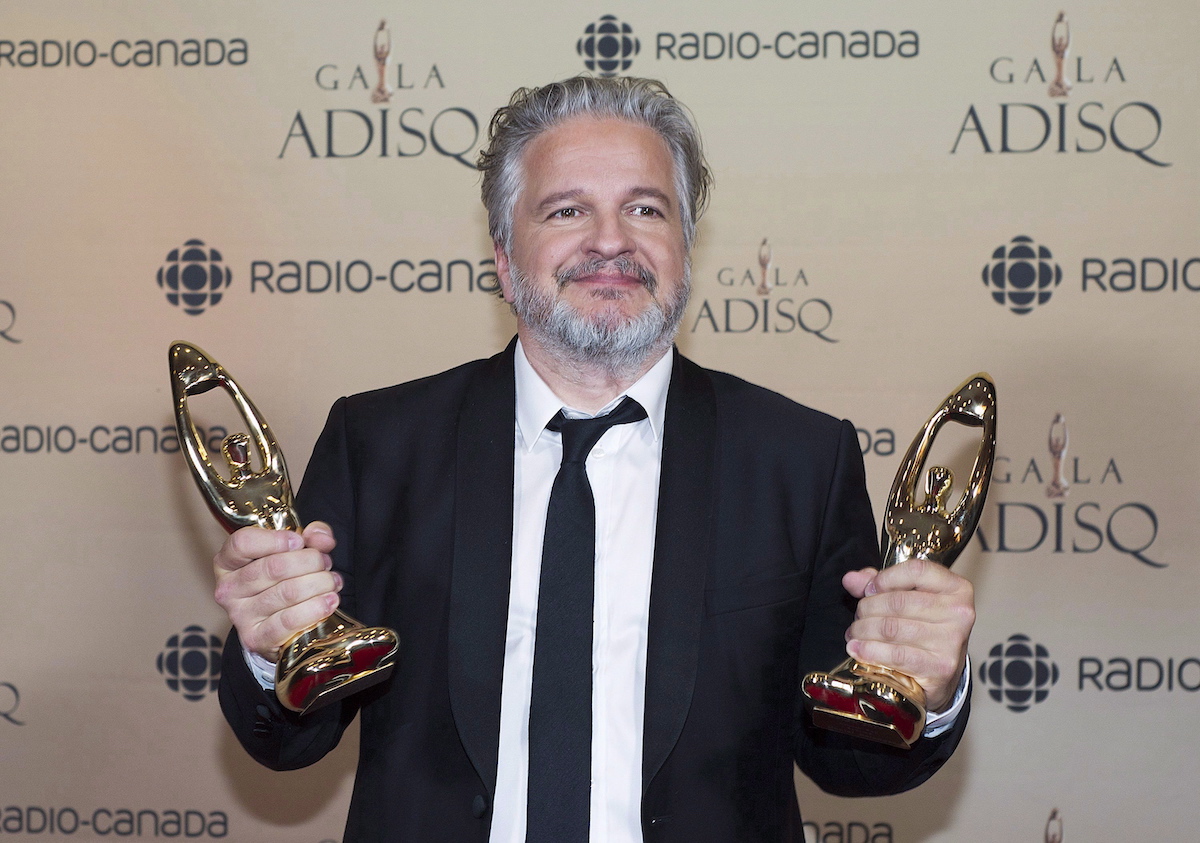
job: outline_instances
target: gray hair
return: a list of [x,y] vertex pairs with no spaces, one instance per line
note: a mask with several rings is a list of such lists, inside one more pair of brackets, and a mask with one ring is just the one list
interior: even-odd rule
[[488,147],[479,153],[478,166],[482,173],[482,199],[488,213],[490,236],[507,253],[511,253],[515,204],[525,181],[521,161],[526,145],[543,132],[578,115],[621,119],[651,128],[666,142],[674,163],[674,182],[680,208],[685,246],[690,249],[695,237],[696,224],[707,203],[712,177],[704,158],[700,136],[689,111],[659,81],[632,77],[601,78],[578,76],[537,88],[518,88],[507,106],[498,109],[490,122]]

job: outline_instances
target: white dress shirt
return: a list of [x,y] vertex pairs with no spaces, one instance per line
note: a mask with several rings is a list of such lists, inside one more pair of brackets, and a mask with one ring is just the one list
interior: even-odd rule
[[[668,352],[650,371],[597,415],[610,411],[627,394],[646,409],[647,419],[613,427],[604,433],[587,458],[586,467],[596,506],[596,551],[593,641],[592,774],[590,839],[595,843],[631,843],[642,840],[640,821],[642,741],[649,604],[666,397],[673,357]],[[525,840],[528,767],[528,728],[540,570],[546,514],[551,488],[562,459],[561,435],[546,429],[546,425],[561,408],[569,418],[589,415],[564,406],[533,369],[518,342],[516,353],[516,406],[513,558],[501,704],[497,783],[490,840],[494,843],[521,843]]]
[[[596,550],[593,629],[592,781],[590,840],[594,843],[643,843],[640,815],[645,674],[651,578],[657,516],[663,426],[673,355],[668,352],[640,379],[596,415],[609,412],[627,395],[644,407],[648,418],[608,429],[589,453],[586,468],[596,507]],[[497,781],[489,843],[521,843],[525,840],[528,769],[528,729],[541,558],[548,500],[562,458],[561,435],[545,427],[560,409],[572,419],[590,415],[565,406],[533,369],[518,341],[515,359],[516,397],[513,550],[501,702]],[[929,719],[923,734],[933,737],[949,728],[964,704],[970,671],[968,662],[951,709]],[[274,687],[274,664],[246,650],[247,661],[265,690]]]

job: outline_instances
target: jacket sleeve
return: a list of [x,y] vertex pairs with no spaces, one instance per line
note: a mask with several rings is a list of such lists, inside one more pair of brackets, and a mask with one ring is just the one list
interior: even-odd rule
[[[296,769],[314,763],[335,747],[357,711],[353,698],[333,703],[303,716],[285,709],[272,691],[264,691],[246,663],[237,631],[233,628],[228,637],[223,655],[219,694],[222,711],[238,739],[249,754],[263,765],[276,770]],[[315,446],[297,502],[302,523],[318,520],[329,522],[339,543],[333,554],[335,567],[345,579],[341,606],[353,616],[353,587],[350,562],[353,546],[353,497],[345,418],[345,399],[340,399],[332,409],[325,427]]]
[[[841,585],[842,576],[848,571],[879,564],[880,554],[874,519],[866,489],[863,462],[854,426],[843,420],[826,509],[820,527],[819,546],[801,648],[800,674],[833,668],[846,657],[844,634],[854,617],[855,603]],[[934,738],[921,738],[907,751],[815,727],[798,692],[795,758],[802,771],[826,792],[843,796],[887,795],[906,791],[924,782],[945,763],[959,743],[967,721],[969,701],[948,731]]]

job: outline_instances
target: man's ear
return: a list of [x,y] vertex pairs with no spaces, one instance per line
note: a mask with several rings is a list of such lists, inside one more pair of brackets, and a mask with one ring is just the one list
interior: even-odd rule
[[510,263],[508,256],[500,243],[493,241],[496,271],[505,301],[511,304],[513,300]]

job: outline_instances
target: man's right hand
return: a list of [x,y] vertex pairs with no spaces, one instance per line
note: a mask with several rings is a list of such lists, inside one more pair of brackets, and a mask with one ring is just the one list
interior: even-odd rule
[[215,599],[226,610],[245,647],[273,662],[277,661],[280,647],[297,633],[309,628],[330,615],[338,605],[342,579],[332,568],[329,555],[336,543],[329,525],[312,521],[300,535],[292,531],[245,527],[231,534],[214,558]]

